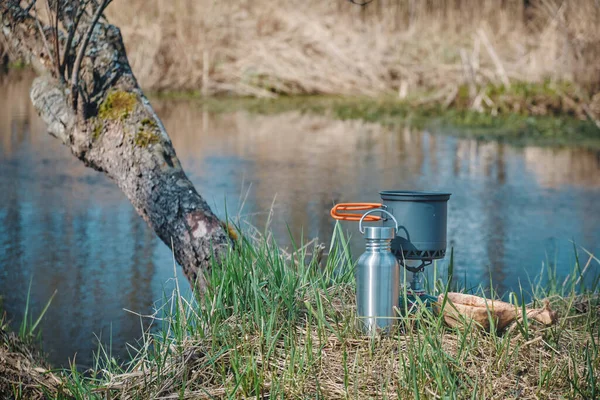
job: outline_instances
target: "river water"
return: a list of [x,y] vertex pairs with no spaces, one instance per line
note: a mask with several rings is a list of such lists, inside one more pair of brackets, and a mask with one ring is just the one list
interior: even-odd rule
[[[283,247],[290,245],[288,227],[295,241],[317,238],[328,244],[334,225],[328,211],[336,202],[379,201],[378,190],[431,190],[452,192],[448,207],[448,239],[455,256],[455,275],[468,286],[489,285],[490,277],[499,293],[526,288],[548,263],[555,264],[559,275],[564,277],[576,263],[572,242],[600,255],[600,152],[573,148],[516,148],[497,142],[479,142],[410,129],[393,129],[358,121],[341,121],[293,112],[266,116],[239,112],[212,114],[193,101],[155,100],[154,104],[171,137],[187,174],[218,215],[240,215],[259,228],[264,226],[271,213],[273,235]],[[135,314],[149,314],[172,292],[174,275],[186,286],[180,270],[174,268],[170,251],[150,230],[114,184],[102,174],[85,167],[47,133],[28,100],[30,77],[14,74],[0,82],[0,293],[3,307],[15,327],[22,321],[30,283],[30,307],[35,318],[55,291],[56,295],[41,325],[44,348],[54,365],[66,365],[73,356],[82,367],[89,366],[98,342],[110,344],[116,358],[123,360],[127,343],[135,343],[148,321]],[[342,224],[353,234],[354,252],[361,252],[362,243],[354,223]],[[592,260],[587,272],[592,276],[600,271],[599,264]],[[583,265],[589,259],[584,251],[579,250]],[[443,271],[448,257],[437,264]]]

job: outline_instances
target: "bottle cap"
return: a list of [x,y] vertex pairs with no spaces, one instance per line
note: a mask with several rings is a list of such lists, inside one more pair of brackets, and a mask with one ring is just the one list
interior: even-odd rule
[[379,239],[386,240],[393,239],[396,234],[396,229],[393,227],[376,227],[370,226],[368,227],[364,227],[364,237],[367,239]]

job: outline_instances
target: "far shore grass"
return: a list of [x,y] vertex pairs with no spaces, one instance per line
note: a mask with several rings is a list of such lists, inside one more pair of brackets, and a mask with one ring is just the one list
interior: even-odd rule
[[267,114],[294,111],[324,115],[339,119],[357,119],[392,126],[412,126],[459,137],[503,141],[514,145],[573,146],[600,149],[600,125],[582,110],[586,101],[578,91],[568,84],[558,85],[549,83],[539,84],[524,83],[507,88],[490,86],[487,90],[492,106],[485,106],[475,111],[465,95],[466,88],[462,88],[452,100],[429,98],[427,92],[405,99],[393,97],[295,96],[282,96],[272,99],[219,96],[215,97],[203,97],[197,92],[167,92],[153,93],[152,97],[161,100],[174,100],[183,99],[195,101],[205,110],[213,112],[229,112],[243,110],[254,113]]
[[[538,307],[546,300],[560,313],[557,325],[546,327],[526,318],[516,322],[501,334],[488,333],[471,324],[461,329],[447,327],[440,316],[423,307],[412,313],[399,315],[397,325],[389,335],[365,337],[358,331],[354,295],[353,263],[346,241],[338,225],[326,260],[322,265],[310,255],[311,247],[299,245],[290,254],[281,250],[274,239],[240,231],[236,248],[208,275],[209,289],[205,296],[191,299],[182,298],[177,288],[155,315],[166,323],[157,333],[149,333],[132,347],[131,360],[119,366],[104,349],[99,349],[96,365],[90,371],[53,370],[25,357],[18,372],[0,380],[0,392],[13,398],[110,399],[316,398],[343,399],[390,398],[523,399],[598,398],[600,391],[600,301],[597,278],[588,277],[600,264],[599,259],[579,248],[580,259],[567,277],[558,276],[552,268],[544,270],[538,280],[507,297],[519,308],[525,291],[533,297],[532,305]],[[431,294],[446,293],[453,285],[447,279],[452,270],[452,262],[448,271],[436,271],[428,285]],[[3,354],[19,358],[20,350],[3,330]]]
[[[323,115],[336,119],[346,120],[355,119],[395,127],[408,126],[463,138],[472,138],[484,141],[501,141],[517,146],[535,145],[544,146],[572,146],[600,150],[600,123],[594,115],[584,112],[590,103],[600,110],[600,95],[594,100],[597,105],[581,90],[571,83],[556,83],[548,81],[543,83],[514,83],[508,88],[490,85],[484,91],[489,100],[489,105],[482,103],[476,111],[469,99],[468,88],[464,86],[459,88],[452,98],[438,98],[427,92],[418,93],[404,99],[392,96],[369,97],[365,96],[336,96],[328,95],[294,96],[280,95],[274,98],[243,97],[232,95],[204,96],[198,91],[171,91],[149,92],[151,100],[161,102],[194,101],[204,110],[217,113],[224,113],[242,110],[259,114],[273,114],[294,111],[304,113]],[[34,76],[30,68],[19,65],[18,69],[13,69],[5,76],[8,80],[15,75]]]

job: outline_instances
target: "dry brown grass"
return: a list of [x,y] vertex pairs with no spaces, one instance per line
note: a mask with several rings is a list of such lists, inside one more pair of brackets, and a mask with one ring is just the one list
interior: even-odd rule
[[460,0],[431,2],[408,0],[375,0],[366,7],[355,6],[345,0],[327,1],[318,0],[290,1],[179,0],[170,2],[155,0],[134,0],[115,3],[107,10],[111,20],[121,27],[131,63],[143,86],[149,89],[198,89],[205,93],[230,92],[243,95],[270,96],[274,93],[297,94],[343,94],[378,95],[390,93],[403,97],[428,92],[442,100],[451,99],[458,86],[468,85],[472,99],[485,103],[487,99],[479,89],[487,84],[507,85],[515,81],[573,81],[593,92],[600,88],[600,6],[596,0],[532,0],[527,8],[521,0],[505,0],[500,8],[497,1]]
[[62,380],[51,372],[47,364],[43,361],[43,357],[31,344],[24,341],[15,334],[7,331],[4,319],[2,319],[0,329],[0,397],[4,399],[14,398],[33,399],[46,399],[45,393],[57,392]]

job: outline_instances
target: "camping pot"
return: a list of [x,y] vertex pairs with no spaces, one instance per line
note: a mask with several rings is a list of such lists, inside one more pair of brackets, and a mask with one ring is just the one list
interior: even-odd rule
[[[383,221],[383,227],[396,227],[395,221],[399,221],[397,233],[392,243],[392,251],[402,265],[407,260],[418,260],[425,262],[444,258],[446,250],[447,212],[447,202],[451,194],[447,193],[411,191],[380,191],[382,203],[341,203],[334,206],[331,211],[331,216],[336,219],[341,220],[359,221],[364,215],[356,213],[339,212],[342,211],[351,211],[368,210],[372,212],[386,210],[381,216],[369,215],[365,217],[365,221]],[[387,217],[390,213],[395,219]]]
[[371,210],[364,214],[359,223],[359,230],[365,237],[366,251],[359,257],[355,269],[357,313],[363,332],[371,334],[380,329],[386,331],[396,322],[396,308],[398,304],[399,288],[399,263],[391,251],[391,243],[396,235],[396,227],[371,226],[363,228],[363,221],[372,213],[377,211],[387,215],[391,221],[395,221],[394,216],[385,210]]
[[[417,192],[413,191],[381,191],[380,194],[383,201],[382,208],[392,214],[401,224],[398,228],[397,235],[392,244],[393,252],[399,260],[413,260],[430,261],[436,259],[441,259],[445,257],[447,243],[446,239],[447,231],[447,203],[450,193]],[[384,226],[394,226],[392,221],[383,215],[382,218]]]

